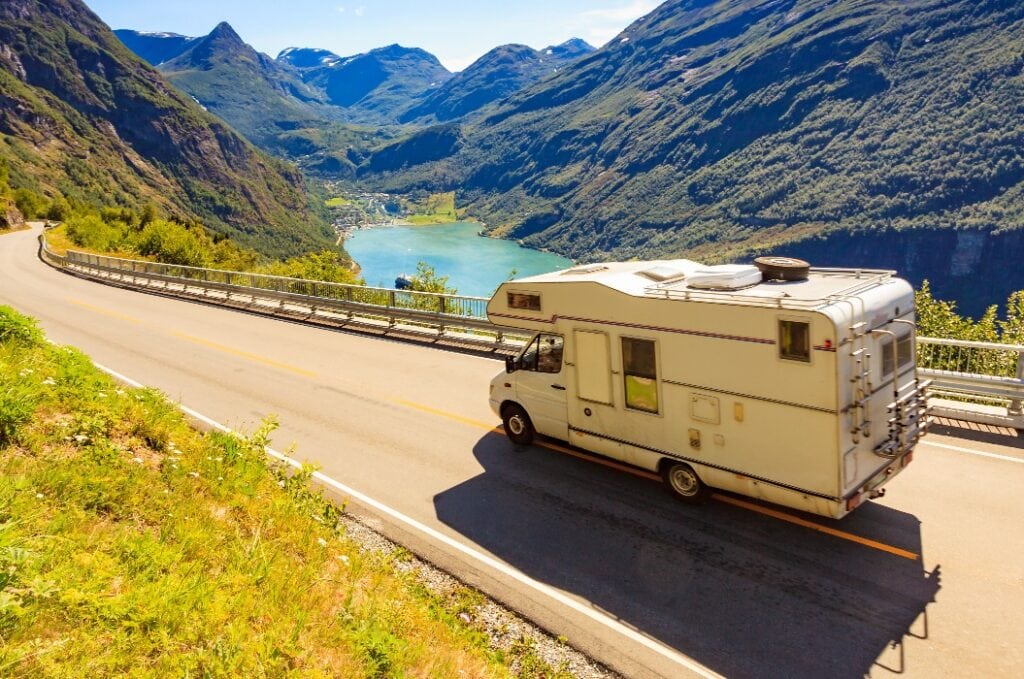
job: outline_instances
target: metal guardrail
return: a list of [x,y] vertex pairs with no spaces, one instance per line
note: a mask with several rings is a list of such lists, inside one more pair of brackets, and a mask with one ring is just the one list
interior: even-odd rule
[[[486,317],[487,298],[377,288],[116,258],[71,251],[64,255],[55,254],[40,235],[40,255],[47,263],[85,277],[185,297],[197,297],[216,304],[237,305],[240,300],[263,313],[293,317],[298,309],[312,320],[338,325],[359,324],[376,329],[397,330],[500,349],[517,350],[528,337],[512,333],[490,323]],[[917,361],[920,378],[932,381],[930,395],[985,401],[1006,406],[1009,417],[1024,418],[1024,346],[917,337]]]
[[337,325],[360,325],[379,330],[392,330],[496,348],[518,349],[527,337],[492,324],[486,318],[487,298],[420,292],[342,284],[252,273],[221,270],[125,259],[72,251],[61,256],[50,249],[44,237],[40,235],[40,256],[47,263],[85,277],[190,298],[198,297],[209,302],[236,305],[243,301],[265,313],[294,317],[296,312],[308,314],[310,319]]
[[918,337],[917,360],[918,372],[921,377],[932,380],[932,394],[959,397],[973,397],[1006,404],[1009,415],[1021,415],[1024,402],[1024,345],[1016,345],[984,342]]

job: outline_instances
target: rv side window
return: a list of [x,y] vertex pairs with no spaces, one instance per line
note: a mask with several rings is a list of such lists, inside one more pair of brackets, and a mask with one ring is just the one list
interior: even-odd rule
[[659,412],[655,341],[622,337],[623,372],[625,385],[625,401],[628,408],[654,413]]
[[909,334],[897,339],[895,343],[895,351],[893,339],[889,339],[884,342],[882,348],[882,370],[883,376],[888,376],[894,372],[894,358],[896,362],[895,368],[901,368],[913,361],[913,351],[912,338]]
[[809,323],[796,321],[779,320],[779,355],[782,359],[806,362],[810,362],[810,336]]
[[542,334],[535,338],[521,356],[521,370],[532,371],[546,373],[557,373],[561,372],[564,342],[562,336]]
[[525,293],[507,292],[507,304],[510,309],[517,309],[535,311],[541,311],[541,302],[539,294],[529,294]]

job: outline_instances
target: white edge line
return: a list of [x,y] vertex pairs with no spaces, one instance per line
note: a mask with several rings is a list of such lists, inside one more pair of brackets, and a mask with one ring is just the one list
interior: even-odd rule
[[[498,571],[576,611],[696,674],[709,679],[723,677],[714,671],[642,634],[613,618],[582,604],[554,588],[536,580],[502,562],[460,542],[374,499],[319,472],[313,472],[312,477],[324,484],[365,504],[493,569]],[[232,433],[232,429],[180,403],[178,407],[187,415],[221,432]],[[142,384],[102,365],[94,363],[97,368],[119,381],[135,388],[145,388]],[[266,451],[268,455],[284,462],[297,469],[302,469],[302,463],[267,446]]]
[[1024,458],[1020,458],[999,454],[973,450],[966,448],[945,444],[931,442],[924,440],[917,445],[923,445],[960,452],[973,455],[1001,460],[1020,464],[1024,464]]

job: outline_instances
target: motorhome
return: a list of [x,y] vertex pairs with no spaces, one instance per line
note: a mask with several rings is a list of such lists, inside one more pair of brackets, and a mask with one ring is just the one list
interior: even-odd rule
[[526,445],[538,434],[660,474],[669,492],[686,502],[702,502],[715,488],[838,519],[865,501],[885,493],[884,485],[911,463],[914,446],[927,427],[925,387],[916,377],[913,287],[890,271],[812,268],[800,260],[760,258],[756,265],[703,266],[688,259],[594,264],[506,282],[499,287],[486,308],[491,323],[533,335],[490,385],[490,402],[513,442]]

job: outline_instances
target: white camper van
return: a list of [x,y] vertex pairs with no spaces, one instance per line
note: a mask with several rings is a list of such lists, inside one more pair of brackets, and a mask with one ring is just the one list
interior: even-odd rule
[[715,487],[829,517],[841,518],[865,500],[884,494],[883,486],[907,465],[927,423],[924,387],[916,377],[913,290],[890,271],[810,268],[798,259],[761,258],[756,266],[703,266],[687,259],[586,265],[503,283],[488,304],[488,318],[496,325],[536,333],[520,354],[490,384],[490,402],[513,442],[527,445],[536,433],[661,474],[669,491],[685,501],[700,502]]

